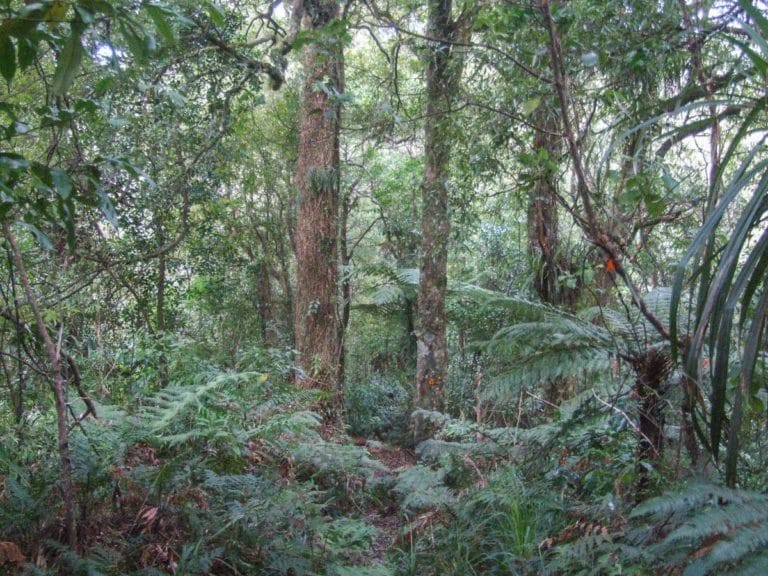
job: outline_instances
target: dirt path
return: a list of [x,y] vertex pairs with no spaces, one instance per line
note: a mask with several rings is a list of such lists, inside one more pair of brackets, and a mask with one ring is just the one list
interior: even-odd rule
[[[366,521],[378,529],[378,535],[372,546],[373,558],[378,561],[385,561],[388,551],[395,546],[404,523],[404,519],[396,501],[388,499],[380,506],[372,507],[365,513]],[[414,451],[378,442],[368,442],[368,450],[372,457],[382,463],[387,468],[380,474],[396,476],[399,471],[413,466],[416,462]]]

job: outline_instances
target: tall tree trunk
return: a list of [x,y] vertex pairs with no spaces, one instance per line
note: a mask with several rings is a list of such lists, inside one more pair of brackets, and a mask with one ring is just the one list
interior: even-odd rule
[[[295,343],[298,354],[298,383],[305,388],[318,388],[328,392],[323,408],[326,422],[338,421],[341,414],[341,396],[337,381],[339,368],[340,336],[338,309],[338,229],[340,165],[339,150],[340,115],[341,109],[338,97],[344,90],[342,41],[332,35],[311,43],[305,51],[305,78],[302,95],[299,148],[296,179],[299,201],[296,237],[297,275],[295,310]],[[304,0],[304,26],[310,30],[319,30],[334,22],[339,16],[338,0]]]
[[[455,57],[455,48],[452,44],[457,27],[452,18],[452,0],[429,0],[427,36],[431,37],[426,76],[427,92],[424,155],[424,177],[422,185],[422,235],[418,305],[416,387],[416,407],[430,410],[442,410],[444,385],[447,371],[446,319],[445,308],[447,257],[450,229],[448,189],[446,185],[449,177],[449,162],[453,137],[452,130],[451,106],[458,88],[461,71],[461,60]],[[417,442],[424,438],[421,421],[414,423],[414,435]]]

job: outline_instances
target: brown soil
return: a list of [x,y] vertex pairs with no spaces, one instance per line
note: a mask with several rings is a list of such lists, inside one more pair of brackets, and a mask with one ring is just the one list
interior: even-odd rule
[[[388,502],[381,506],[373,507],[366,511],[365,516],[366,522],[378,529],[378,535],[372,546],[372,561],[384,561],[388,551],[394,547],[400,539],[402,530],[407,522],[400,512],[398,505],[394,502]],[[383,464],[388,470],[381,472],[382,476],[395,475],[399,472],[414,465],[416,461],[414,451],[376,442],[368,446],[368,450],[371,456]]]

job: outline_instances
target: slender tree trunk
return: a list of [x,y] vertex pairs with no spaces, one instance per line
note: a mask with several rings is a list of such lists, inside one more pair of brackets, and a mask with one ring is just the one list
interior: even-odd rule
[[[461,59],[455,57],[455,47],[450,44],[456,33],[456,24],[452,19],[452,0],[429,0],[427,35],[432,38],[426,74],[427,93],[424,152],[424,176],[422,186],[422,235],[418,300],[416,389],[416,407],[430,410],[443,410],[443,392],[447,371],[448,359],[447,355],[445,302],[448,243],[450,230],[448,182],[450,154],[453,137],[452,130],[451,106],[458,88],[461,71]],[[422,423],[417,421],[413,423],[415,442],[423,439]]]
[[[302,96],[299,150],[296,179],[299,197],[298,217],[296,234],[297,276],[295,311],[295,334],[298,357],[298,382],[302,387],[322,389],[327,392],[324,408],[326,421],[337,422],[341,414],[341,396],[337,381],[339,368],[340,336],[338,309],[338,271],[339,183],[340,177],[339,140],[341,107],[338,97],[344,90],[342,45],[340,39],[329,36],[309,45],[305,52],[305,78]],[[334,22],[339,16],[338,0],[304,0],[304,26],[310,30],[319,30]]]
[[157,263],[156,293],[155,312],[155,335],[161,348],[161,353],[158,359],[158,377],[160,386],[164,388],[169,384],[168,359],[165,353],[165,343],[163,340],[165,329],[165,298],[167,267],[166,258],[166,253],[162,248],[165,244],[165,238],[163,218],[158,214],[155,221],[157,242],[160,252]]
[[265,255],[259,263],[256,279],[256,289],[258,297],[258,310],[262,340],[265,347],[273,347],[276,343],[273,310],[271,279],[271,264]]
[[[23,432],[24,402],[24,393],[26,388],[25,369],[22,361],[23,355],[23,350],[24,334],[20,320],[20,304],[18,296],[14,270],[13,255],[9,248],[7,254],[10,281],[14,307],[17,362],[18,382],[16,390],[16,400],[14,403],[14,410],[17,428],[17,432],[21,441]],[[13,399],[13,391],[11,395]]]
[[528,230],[529,250],[534,260],[534,288],[543,302],[555,305],[560,303],[558,263],[559,254],[558,213],[556,174],[553,167],[559,153],[561,138],[558,116],[553,107],[542,103],[536,111],[535,120],[536,133],[534,138],[533,147],[539,164],[533,188],[530,195],[528,209]]
[[259,318],[262,342],[265,347],[274,347],[277,342],[277,335],[274,323],[273,296],[271,279],[274,271],[272,260],[269,254],[270,250],[269,227],[262,232],[256,229],[256,235],[259,240],[261,251],[260,256],[256,255],[250,246],[245,246],[245,251],[253,268],[253,279],[257,297],[257,310]]
[[278,275],[283,297],[283,310],[284,316],[287,320],[285,326],[288,346],[293,347],[295,342],[294,305],[293,289],[291,283],[291,269],[284,240],[282,237],[277,239],[276,245],[277,251],[277,256],[280,267]]
[[31,286],[21,254],[10,226],[6,223],[4,227],[4,232],[12,251],[19,276],[28,304],[32,310],[39,336],[43,341],[50,365],[49,370],[53,385],[59,441],[59,454],[61,466],[61,489],[65,507],[65,527],[67,543],[72,550],[77,550],[77,535],[75,523],[75,489],[72,477],[72,465],[69,448],[68,437],[68,426],[66,384],[62,368],[60,350],[51,338]]
[[341,284],[341,316],[339,329],[340,331],[339,337],[340,345],[338,377],[339,386],[343,389],[345,381],[346,361],[346,342],[344,336],[345,335],[349,324],[351,312],[351,279],[349,275],[349,266],[351,261],[351,257],[348,248],[348,220],[351,209],[348,194],[345,194],[342,200],[341,215],[341,220],[339,230],[340,239],[339,246],[343,278]]

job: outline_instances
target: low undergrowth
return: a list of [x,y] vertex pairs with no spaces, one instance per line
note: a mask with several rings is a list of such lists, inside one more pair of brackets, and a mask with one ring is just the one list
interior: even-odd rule
[[[119,405],[104,399],[96,405],[98,418],[87,418],[72,429],[71,447],[77,492],[78,550],[62,546],[64,528],[52,423],[44,410],[29,418],[21,434],[5,434],[0,441],[0,569],[7,574],[241,574],[310,575],[639,574],[765,573],[764,547],[768,508],[764,496],[748,491],[726,490],[701,481],[664,486],[679,456],[671,453],[653,468],[645,501],[637,507],[637,433],[627,415],[634,409],[632,394],[616,394],[610,403],[597,401],[595,394],[576,395],[536,427],[486,425],[436,412],[423,412],[418,417],[430,422],[435,436],[411,450],[359,436],[328,435],[314,410],[316,393],[297,390],[289,384],[283,356],[262,352],[243,358],[236,370],[225,370],[200,360],[188,362],[197,352],[180,346],[170,358],[171,380],[167,388],[147,388]],[[356,396],[364,410],[384,415],[356,431],[380,437],[405,436],[400,419],[386,420],[400,410],[402,399],[385,386],[376,403],[373,382]],[[541,410],[533,401],[519,408],[529,412]],[[73,401],[74,414],[83,408]]]

